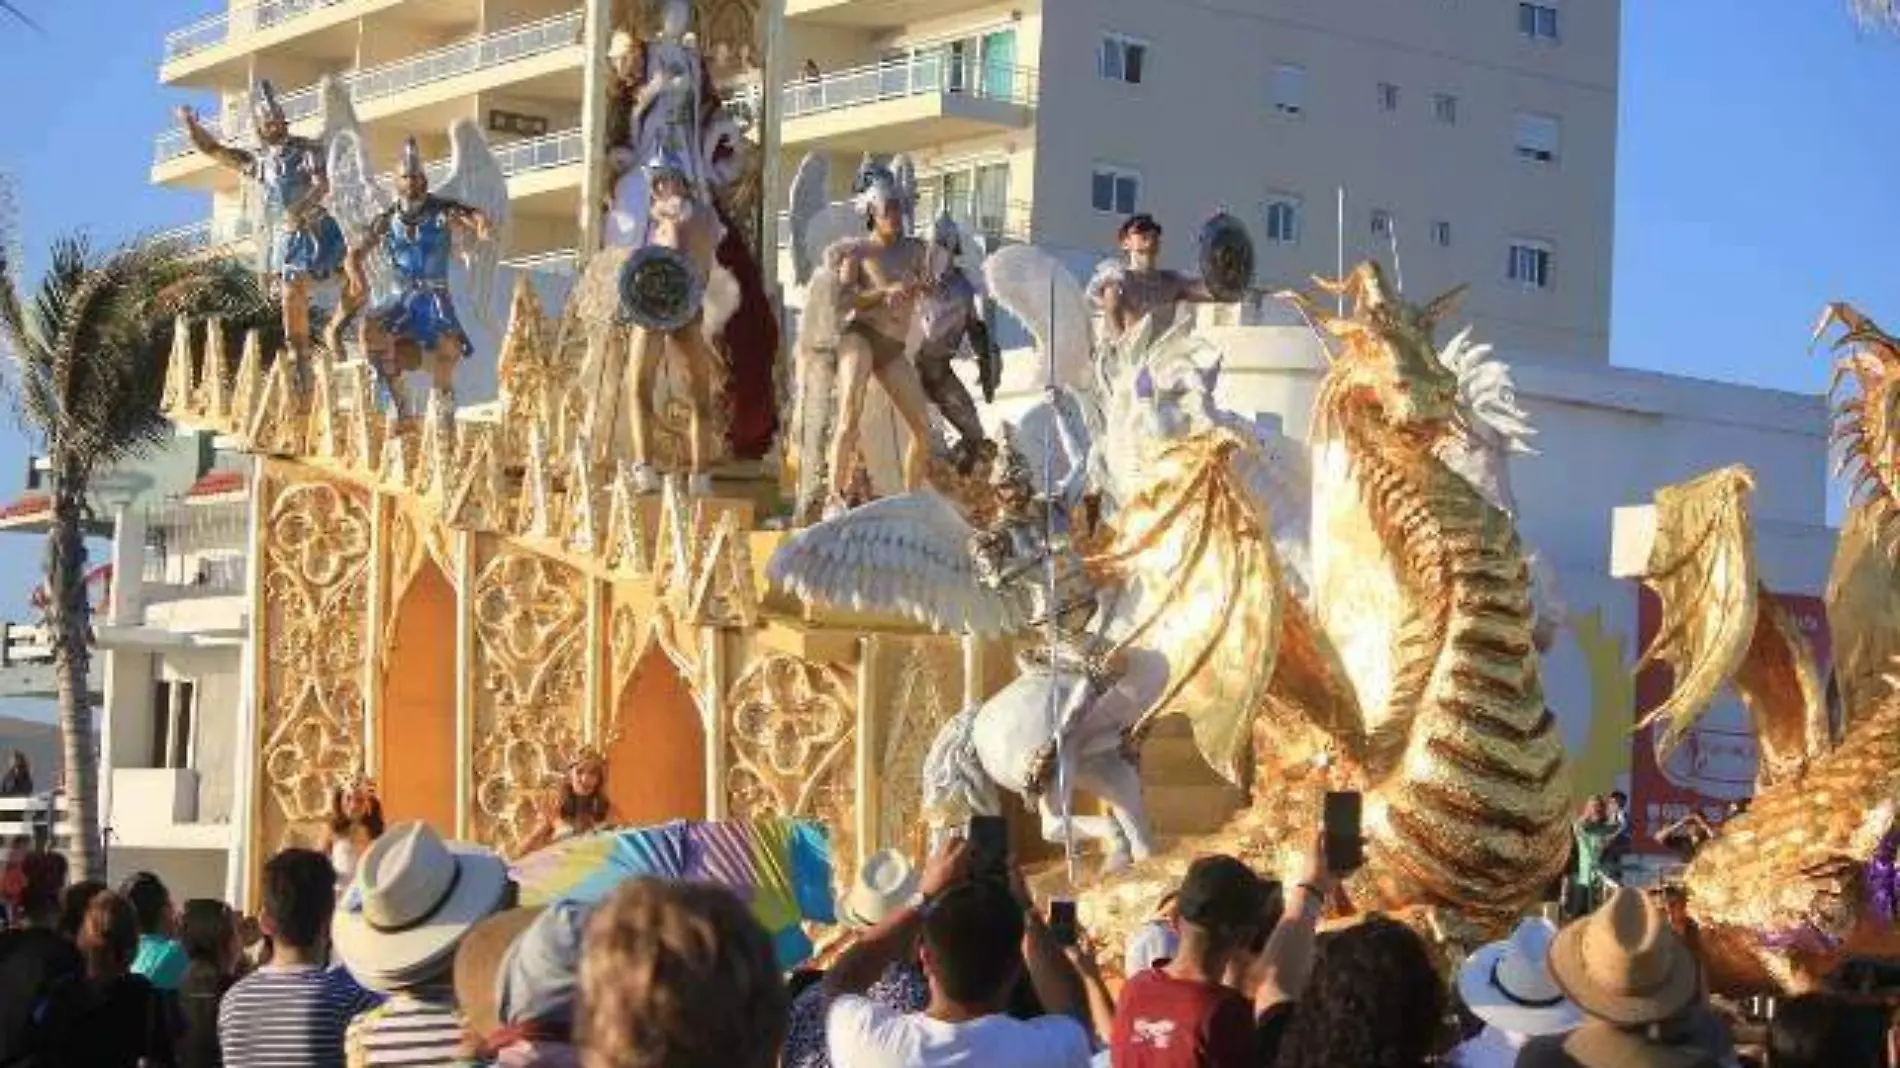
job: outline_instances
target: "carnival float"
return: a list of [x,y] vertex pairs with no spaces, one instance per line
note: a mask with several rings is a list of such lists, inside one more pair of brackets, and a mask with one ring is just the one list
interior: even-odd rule
[[[1251,240],[1229,215],[1203,225],[1195,277],[1159,268],[1159,228],[1137,216],[1119,235],[1123,253],[1084,283],[1034,244],[989,249],[946,218],[917,219],[914,171],[904,158],[866,158],[838,200],[824,159],[809,158],[790,182],[791,287],[801,307],[787,385],[774,384],[780,329],[760,268],[759,144],[715,83],[680,0],[651,28],[615,41],[617,126],[600,250],[553,314],[519,281],[497,352],[475,352],[453,294],[479,316],[507,224],[507,186],[474,123],[453,127],[454,162],[436,192],[411,143],[383,180],[342,95],[332,95],[320,139],[291,137],[268,84],[257,89],[258,149],[225,147],[185,116],[195,144],[254,183],[268,271],[285,294],[285,351],[196,322],[179,329],[163,405],[179,423],[220,431],[257,456],[250,860],[318,835],[336,783],[371,775],[391,818],[421,818],[510,852],[545,842],[549,794],[584,766],[616,823],[791,817],[825,824],[837,872],[880,847],[918,853],[974,816],[1015,812],[1091,931],[1108,940],[1145,917],[1196,854],[1219,850],[1276,869],[1308,846],[1324,792],[1362,791],[1367,860],[1332,905],[1337,915],[1390,911],[1456,948],[1502,934],[1564,868],[1572,790],[1538,665],[1561,605],[1516,524],[1508,467],[1532,435],[1503,364],[1454,322],[1458,293],[1412,304],[1368,261],[1311,293],[1272,293],[1304,317],[1328,356],[1307,442],[1263,434],[1216,400],[1222,357],[1179,306],[1257,299]],[[1652,541],[1632,571],[1661,593],[1667,620],[1651,654],[1675,670],[1662,747],[1731,681],[1747,701],[1765,752],[1759,798],[1689,868],[1690,907],[1723,989],[1799,987],[1849,955],[1894,955],[1897,733],[1887,664],[1896,648],[1894,392],[1900,344],[1851,309],[1833,309],[1846,332],[1839,430],[1862,479],[1829,592],[1843,722],[1830,720],[1818,671],[1753,574],[1746,472],[1731,470],[1658,492]],[[1157,834],[1142,753],[1172,720],[1243,804],[1211,835]],[[955,366],[967,348],[984,403],[994,400],[1002,358],[984,326],[986,301],[1027,327],[1042,399],[1011,422],[987,425]],[[453,377],[465,358],[498,362],[498,401],[458,408]],[[335,308],[312,315],[311,288],[335,275],[344,282]],[[428,404],[411,403],[403,376],[430,374]]]

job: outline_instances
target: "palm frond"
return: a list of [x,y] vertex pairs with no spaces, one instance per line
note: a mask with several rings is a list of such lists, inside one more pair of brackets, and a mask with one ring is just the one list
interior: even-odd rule
[[74,470],[86,475],[99,467],[142,454],[171,433],[159,407],[177,317],[217,315],[238,330],[277,320],[277,310],[254,274],[231,261],[194,259],[178,244],[142,242],[97,255],[83,238],[67,238],[54,244],[48,268],[29,306],[21,301],[11,276],[0,279],[0,326],[12,355],[13,401],[22,419],[43,434],[49,452],[66,457]]
[[1900,29],[1900,0],[1849,0],[1850,9],[1857,20],[1864,25],[1892,29]]

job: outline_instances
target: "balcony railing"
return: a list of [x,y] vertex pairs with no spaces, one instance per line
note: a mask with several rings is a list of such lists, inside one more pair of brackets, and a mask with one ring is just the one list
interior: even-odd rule
[[[502,174],[509,177],[538,170],[555,168],[580,162],[583,156],[584,142],[579,127],[534,138],[493,146],[492,150]],[[425,172],[432,186],[446,182],[450,174],[453,159],[442,159],[425,163]],[[392,180],[395,172],[389,172],[384,180]]]
[[240,593],[246,585],[246,552],[250,507],[244,502],[221,504],[193,504],[173,502],[154,507],[147,513],[141,581],[147,586],[168,587],[194,595]]
[[781,92],[781,110],[787,119],[876,102],[924,95],[947,94],[1033,106],[1037,96],[1037,74],[1033,68],[989,62],[940,49],[916,53],[787,85]]
[[[422,86],[553,51],[579,42],[583,31],[583,12],[573,11],[552,18],[474,38],[341,76],[357,107]],[[321,87],[313,85],[278,97],[286,118],[293,122],[317,114],[321,108]],[[157,137],[154,162],[161,164],[184,155],[193,149],[183,130],[168,130]],[[242,107],[228,124],[205,122],[207,130],[220,135],[224,124],[234,128],[227,141],[245,147],[255,144],[248,113]]]
[[[949,213],[965,237],[980,236],[993,245],[1005,241],[1027,242],[1032,239],[1033,208],[1030,202],[1022,200],[1010,200],[997,208],[969,205],[955,205]],[[917,237],[929,238],[933,224],[942,211],[941,202],[929,197],[920,197],[914,216],[914,232]],[[791,231],[789,211],[779,211],[777,219],[776,233],[778,248],[789,248]]]
[[504,261],[504,265],[520,270],[562,275],[571,275],[577,272],[578,250],[569,248],[525,255]]
[[252,227],[249,219],[242,216],[235,216],[218,219],[205,220],[153,234],[152,241],[176,243],[193,252],[218,248],[245,240],[252,234]]
[[318,10],[336,6],[348,0],[264,0],[258,3],[239,5],[167,34],[165,45],[165,61],[170,62],[217,46],[239,35],[262,31]]

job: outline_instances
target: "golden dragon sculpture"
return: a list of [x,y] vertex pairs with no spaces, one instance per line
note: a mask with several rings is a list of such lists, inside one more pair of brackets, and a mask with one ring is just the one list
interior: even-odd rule
[[1747,812],[1726,822],[1684,873],[1690,918],[1696,922],[1713,988],[1736,992],[1806,989],[1851,956],[1897,956],[1895,851],[1900,835],[1900,703],[1893,659],[1900,650],[1900,586],[1893,566],[1900,547],[1900,443],[1893,432],[1900,417],[1900,341],[1848,305],[1828,307],[1815,331],[1817,339],[1838,323],[1847,329],[1835,344],[1833,443],[1856,482],[1826,592],[1840,715],[1830,714],[1826,684],[1800,628],[1762,590],[1749,507],[1754,478],[1744,467],[1729,467],[1656,492],[1647,561],[1639,576],[1661,597],[1662,627],[1644,658],[1668,665],[1675,679],[1669,698],[1650,713],[1659,760],[1665,758],[1725,686],[1734,685],[1762,750],[1755,797]]
[[1229,713],[1253,719],[1254,760],[1250,804],[1215,835],[1178,842],[1163,854],[1102,881],[1080,896],[1088,928],[1112,944],[1143,918],[1196,855],[1225,851],[1270,871],[1310,844],[1323,790],[1360,788],[1366,795],[1367,863],[1345,887],[1351,910],[1399,913],[1448,941],[1467,946],[1507,929],[1563,867],[1568,849],[1567,787],[1561,734],[1545,705],[1532,629],[1531,576],[1513,521],[1438,457],[1459,427],[1455,375],[1435,355],[1433,328],[1455,308],[1459,290],[1419,307],[1390,295],[1377,264],[1365,263],[1343,280],[1320,285],[1351,304],[1350,314],[1334,314],[1303,294],[1283,294],[1338,344],[1316,398],[1312,437],[1314,606],[1310,611],[1286,590],[1268,689],[1260,704]]

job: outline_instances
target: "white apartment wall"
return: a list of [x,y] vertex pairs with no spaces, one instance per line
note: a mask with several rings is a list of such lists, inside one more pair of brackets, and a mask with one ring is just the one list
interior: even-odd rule
[[[1540,46],[1517,37],[1515,6],[1364,0],[1278,0],[1246,5],[1177,0],[1048,0],[1043,9],[1035,203],[1039,233],[1058,245],[1107,249],[1119,218],[1092,210],[1087,192],[1093,163],[1117,164],[1141,174],[1140,209],[1155,214],[1174,236],[1165,258],[1179,266],[1191,259],[1193,226],[1221,206],[1245,218],[1260,248],[1262,276],[1288,280],[1335,267],[1334,190],[1348,188],[1345,249],[1349,260],[1385,249],[1369,232],[1369,212],[1379,206],[1398,216],[1407,286],[1417,292],[1471,282],[1469,309],[1488,337],[1511,349],[1606,362],[1613,213],[1617,3],[1562,3],[1564,42]],[[1556,248],[1555,288],[1525,292],[1504,279],[1509,240],[1515,236],[1545,239]],[[1522,162],[1514,154],[1514,117],[1519,110],[1554,114],[1562,119],[1561,159],[1550,167]],[[1112,30],[1150,43],[1143,84],[1132,86],[1099,78],[1095,63],[1101,35]],[[1305,234],[1295,248],[1265,243],[1264,201],[1278,191],[1302,197]],[[1306,112],[1296,119],[1273,110],[1269,90],[1274,67],[1284,61],[1307,68]],[[1442,125],[1432,115],[1433,92],[1458,96],[1458,124]],[[1382,113],[1375,94],[1381,80],[1401,86],[1399,111]],[[1433,248],[1427,233],[1434,218],[1452,223],[1452,247]]]
[[158,876],[170,892],[175,904],[182,906],[188,899],[203,898],[228,901],[226,879],[227,854],[224,850],[152,848],[109,844],[107,859],[107,882],[116,885],[137,872],[148,871]]

